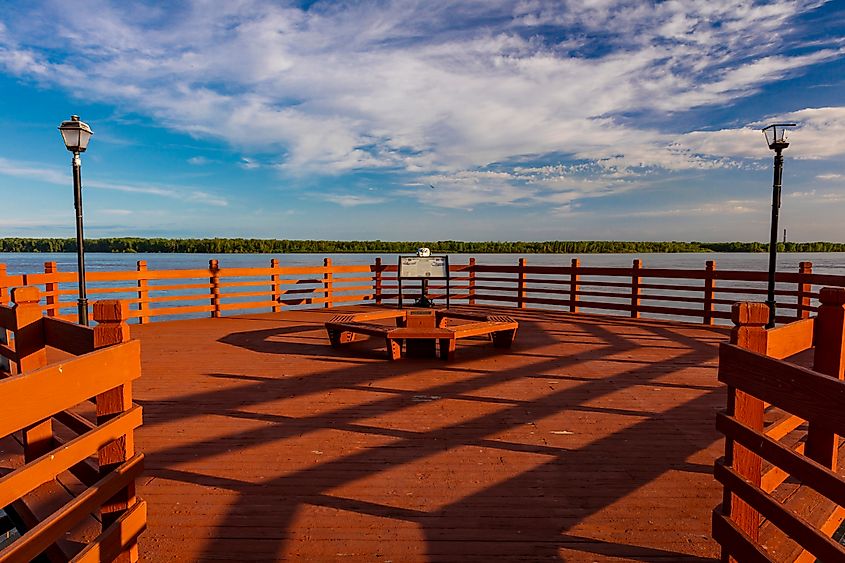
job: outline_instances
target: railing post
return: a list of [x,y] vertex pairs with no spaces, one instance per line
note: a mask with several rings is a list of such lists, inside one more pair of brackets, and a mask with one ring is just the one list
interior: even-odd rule
[[[59,287],[57,282],[48,280],[53,279],[50,277],[45,283],[46,309],[47,316],[52,317],[57,316],[58,310],[57,306],[58,296],[57,292]],[[58,272],[57,263],[54,261],[49,261],[44,263],[44,274],[54,274]]]
[[220,304],[219,267],[219,263],[217,259],[211,259],[209,262],[209,268],[210,276],[209,280],[210,284],[210,302],[212,306],[211,317],[213,318],[217,318],[221,317]]
[[0,305],[5,305],[8,301],[8,284],[5,278],[7,277],[7,268],[6,264],[0,263]]
[[279,260],[274,258],[270,262],[270,266],[273,271],[271,275],[271,295],[273,303],[272,308],[272,312],[276,313],[282,311],[282,305],[279,301],[281,296],[280,289],[280,275],[276,271],[279,267]]
[[[0,305],[4,305],[8,302],[7,291],[7,282],[5,279],[7,275],[7,269],[5,264],[0,263]],[[11,362],[6,358],[0,356],[0,371],[11,373]],[[8,331],[0,326],[0,344],[10,344],[10,336]]]
[[580,275],[579,271],[580,265],[580,260],[577,258],[572,258],[571,261],[570,284],[570,296],[569,311],[573,313],[579,313],[579,308],[578,304],[580,299],[579,295],[580,289]]
[[811,301],[810,294],[812,285],[806,281],[812,274],[812,262],[806,261],[799,262],[799,277],[796,316],[797,319],[809,318],[811,312],[810,310]]
[[[34,286],[12,288],[12,299],[14,303],[15,321],[14,340],[17,357],[17,373],[21,374],[33,371],[46,365],[47,361],[42,322],[42,310],[40,304],[40,290]],[[51,419],[44,420],[23,430],[24,456],[26,462],[31,461],[48,452],[53,447],[53,436]]]
[[708,325],[713,325],[713,316],[714,306],[713,301],[714,297],[715,279],[716,262],[712,260],[706,262],[704,284],[703,324]]
[[146,261],[140,259],[136,264],[136,270],[138,274],[137,279],[137,291],[139,316],[138,320],[141,325],[149,322],[149,311],[150,307],[149,300],[149,294],[147,274],[148,268]]
[[[93,316],[97,324],[94,328],[94,348],[101,348],[130,341],[130,329],[127,322],[130,315],[128,303],[116,300],[96,301],[93,306]],[[97,424],[101,425],[132,408],[132,386],[130,381],[96,396],[96,408]],[[134,436],[131,431],[105,446],[98,451],[99,470],[102,477],[135,455]],[[119,518],[128,508],[135,504],[135,484],[132,482],[101,506],[102,528],[106,528]],[[128,554],[121,557],[117,561],[138,561],[137,545],[132,545]]]
[[641,278],[639,272],[641,268],[641,259],[634,259],[632,267],[631,290],[631,310],[630,314],[631,318],[640,318],[640,314],[639,309],[640,303],[641,287],[640,289]]
[[379,306],[382,302],[382,260],[380,256],[375,259],[374,272],[374,291],[375,303]]
[[328,258],[324,258],[324,267],[326,268],[323,279],[324,293],[326,300],[324,303],[324,308],[330,308],[334,305],[332,301],[333,295],[333,276],[331,268],[332,266],[332,259],[327,257]]
[[517,301],[518,308],[523,309],[526,307],[525,300],[525,278],[526,278],[525,274],[526,258],[520,258],[518,265],[519,269],[518,274],[518,284]]
[[471,305],[475,305],[476,303],[475,295],[476,291],[476,258],[472,257],[469,260],[469,270],[468,293],[469,297],[468,304]]
[[[731,343],[757,353],[766,354],[767,334],[764,327],[768,321],[768,308],[764,303],[734,303],[731,312],[731,318],[734,324],[730,339]],[[727,414],[756,431],[762,433],[764,421],[764,408],[763,401],[735,388],[728,388]],[[758,455],[726,438],[726,464],[733,467],[734,471],[755,485],[760,487],[762,479],[762,459]],[[723,503],[723,512],[733,520],[739,529],[746,533],[755,543],[759,538],[759,530],[761,519],[759,512],[737,497],[732,495],[726,487]]]
[[[824,287],[820,292],[821,303],[815,323],[814,332],[818,336],[815,343],[814,370],[841,380],[845,369],[845,307],[845,288]],[[805,455],[836,472],[839,438],[833,431],[821,424],[811,420],[808,429]]]

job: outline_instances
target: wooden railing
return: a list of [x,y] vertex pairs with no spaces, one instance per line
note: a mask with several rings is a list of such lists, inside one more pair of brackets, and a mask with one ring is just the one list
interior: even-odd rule
[[[710,324],[729,321],[731,303],[766,295],[767,272],[717,269],[715,261],[708,261],[702,269],[651,268],[635,259],[630,267],[585,267],[575,258],[566,266],[531,266],[529,259],[520,259],[516,265],[480,265],[471,257],[466,264],[451,264],[450,301],[456,303],[506,305],[521,308],[532,307],[616,314],[634,317],[670,318]],[[214,317],[254,310],[274,311],[294,307],[330,307],[343,304],[372,303],[394,305],[398,302],[397,266],[377,260],[371,265],[337,266],[327,258],[321,266],[282,267],[274,258],[266,268],[225,268],[216,260],[211,260],[208,268],[177,270],[149,270],[145,261],[138,261],[136,271],[88,272],[88,295],[116,297],[130,304],[130,317],[143,324],[153,319],[204,315]],[[810,262],[802,262],[797,272],[778,272],[777,279],[778,322],[784,323],[808,317],[817,310],[818,289],[823,286],[845,287],[845,276],[813,273]],[[17,285],[36,285],[44,292],[46,315],[71,319],[75,317],[76,273],[59,271],[54,262],[47,262],[43,273],[6,276],[4,267],[0,264],[0,304],[9,300],[7,288]],[[445,284],[429,284],[429,297],[445,302]],[[403,300],[418,297],[419,288],[409,282],[403,286]]]
[[[0,376],[0,399],[2,403],[0,429],[0,507],[5,508],[22,534],[0,552],[0,562],[30,561],[42,555],[51,561],[137,561],[137,538],[146,526],[146,504],[135,496],[135,481],[143,467],[143,455],[134,451],[133,430],[142,424],[141,407],[132,404],[131,382],[140,376],[140,343],[129,339],[126,305],[114,300],[93,303],[93,316],[98,326],[90,328],[43,316],[38,287],[22,287],[11,290],[12,307],[0,306],[0,331],[7,335],[7,343],[0,345],[0,355],[8,361]],[[48,348],[59,358],[48,364]]]
[[[479,265],[472,258],[467,265],[450,265],[452,301],[466,300],[470,304],[503,304],[520,308],[537,307],[567,310],[571,312],[597,312],[639,317],[675,318],[707,324],[731,319],[730,306],[742,298],[766,295],[767,272],[732,270],[717,270],[715,261],[707,261],[703,270],[648,268],[639,260],[634,260],[631,268],[582,266],[578,259],[572,259],[570,266],[531,266],[526,259],[520,259],[516,265]],[[802,261],[797,272],[777,272],[778,322],[787,322],[808,317],[817,310],[818,289],[823,285],[845,287],[845,276],[812,273],[812,263]],[[398,297],[397,265],[383,265],[378,260],[374,267],[376,277],[375,298],[377,303],[395,303]],[[444,299],[445,286],[429,284],[429,297]],[[412,299],[419,290],[404,283],[402,299]]]
[[[730,344],[721,344],[718,379],[728,386],[727,410],[717,415],[717,427],[726,437],[725,457],[716,462],[715,476],[725,487],[724,501],[713,514],[713,536],[722,546],[723,560],[752,561],[844,561],[845,548],[831,538],[845,517],[845,479],[838,470],[840,436],[845,434],[845,418],[842,414],[845,403],[845,354],[845,288],[825,288],[820,291],[821,306],[816,317],[766,331],[768,308],[760,303],[741,303],[732,307],[734,326]],[[812,369],[792,363],[786,357],[805,364],[811,361]]]

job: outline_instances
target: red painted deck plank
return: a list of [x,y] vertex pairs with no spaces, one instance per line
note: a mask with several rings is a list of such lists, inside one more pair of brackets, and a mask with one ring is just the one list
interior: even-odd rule
[[135,384],[135,396],[145,409],[145,425],[136,432],[138,446],[148,457],[138,493],[149,502],[149,526],[141,541],[142,558],[149,561],[436,561],[696,561],[717,556],[717,545],[709,538],[711,509],[720,501],[721,489],[712,477],[712,464],[724,448],[714,428],[714,412],[724,406],[725,396],[716,379],[717,343],[728,338],[723,328],[540,311],[488,308],[483,310],[512,316],[521,324],[512,350],[497,350],[485,339],[462,341],[455,360],[420,359],[384,360],[383,338],[331,349],[322,324],[333,316],[362,307],[134,325],[131,333],[142,341],[143,377]]

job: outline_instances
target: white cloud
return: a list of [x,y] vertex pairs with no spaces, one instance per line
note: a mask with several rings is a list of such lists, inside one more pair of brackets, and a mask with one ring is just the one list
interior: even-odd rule
[[[183,186],[164,186],[153,184],[130,184],[106,181],[97,178],[89,179],[85,177],[82,182],[83,188],[91,188],[149,195],[215,206],[228,206],[228,199],[209,193],[205,191]],[[65,171],[52,167],[35,163],[13,161],[0,157],[0,175],[39,180],[51,184],[67,186],[71,183],[70,171]]]
[[828,174],[821,174],[816,176],[817,179],[825,181],[844,179],[845,175],[833,173]]
[[355,207],[363,205],[373,205],[382,203],[387,200],[383,198],[350,194],[324,194],[320,197],[326,201],[345,207]]
[[[285,172],[341,172],[354,169],[392,167],[425,174],[473,169],[525,155],[564,153],[623,167],[638,163],[672,168],[725,167],[735,163],[674,150],[666,134],[621,122],[617,116],[633,111],[676,112],[703,105],[724,104],[812,64],[843,56],[842,46],[834,41],[788,56],[793,17],[819,6],[819,2],[781,0],[759,5],[716,0],[704,3],[691,0],[653,4],[625,0],[594,2],[567,1],[403,2],[316,4],[309,11],[256,0],[245,0],[211,10],[199,0],[177,7],[127,7],[100,3],[69,11],[50,6],[37,15],[22,10],[13,28],[0,35],[0,63],[8,72],[71,88],[85,95],[126,104],[180,131],[221,139],[246,148],[278,149]],[[70,45],[76,50],[70,57],[55,58],[53,49]],[[556,36],[541,37],[545,25],[557,26]],[[607,46],[607,51],[595,51],[598,42]],[[624,159],[615,157],[624,146]]]
[[[753,123],[741,128],[716,131],[700,131],[684,134],[675,139],[673,145],[677,150],[712,157],[741,158],[763,158],[773,155],[768,148],[761,130],[766,124],[778,122],[794,122],[798,126],[789,132],[788,137],[790,144],[785,153],[792,158],[811,160],[840,157],[845,154],[845,106],[835,107],[809,108],[787,113],[774,115],[767,120]],[[833,179],[829,177],[820,179]]]
[[187,159],[188,164],[199,166],[209,164],[211,161],[205,157],[201,156],[195,156]]

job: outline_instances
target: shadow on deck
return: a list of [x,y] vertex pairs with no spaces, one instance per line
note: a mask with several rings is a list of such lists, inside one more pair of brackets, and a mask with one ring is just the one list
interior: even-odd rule
[[545,311],[483,308],[511,315],[521,323],[513,350],[498,352],[481,339],[459,344],[455,361],[409,359],[388,363],[376,339],[332,350],[321,325],[340,309],[132,325],[132,334],[142,342],[143,374],[134,391],[145,410],[145,424],[135,433],[140,450],[147,454],[147,469],[138,490],[149,503],[149,529],[141,538],[141,554],[148,560],[457,561],[629,560],[638,561],[703,561],[719,554],[710,535],[710,513],[722,494],[712,475],[713,462],[724,450],[714,426],[715,412],[725,406],[725,394],[716,380],[717,344],[727,340],[727,329],[658,321],[643,321]]

